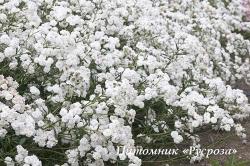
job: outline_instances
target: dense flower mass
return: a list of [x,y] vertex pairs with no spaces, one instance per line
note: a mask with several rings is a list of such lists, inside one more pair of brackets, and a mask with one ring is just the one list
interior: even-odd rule
[[[193,146],[199,146],[199,139],[197,132],[205,127],[209,127],[216,130],[233,131],[244,140],[246,136],[245,131],[239,122],[249,115],[250,109],[247,98],[241,90],[233,88],[238,79],[250,83],[250,43],[249,39],[250,23],[246,21],[246,10],[241,0],[81,0],[0,0],[0,147],[0,162],[9,166],[17,165],[32,166],[50,165],[73,166],[83,165],[94,166],[111,165],[121,161],[130,166],[138,166],[142,164],[140,157],[133,154],[123,155],[117,153],[117,146],[133,147],[140,145],[157,144],[159,140],[167,143],[179,144],[190,139]],[[192,161],[201,159],[201,157],[190,156]]]

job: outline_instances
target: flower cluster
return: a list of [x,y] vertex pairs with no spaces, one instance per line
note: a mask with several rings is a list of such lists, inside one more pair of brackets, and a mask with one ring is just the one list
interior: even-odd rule
[[[175,0],[171,1],[161,0],[156,1],[150,0],[31,0],[0,0],[0,142],[11,141],[11,148],[4,146],[5,155],[0,152],[0,164],[1,158],[5,158],[4,163],[9,166],[17,164],[27,166],[54,165],[71,166],[86,165],[93,166],[110,165],[122,160],[130,166],[136,166],[141,165],[141,159],[134,154],[120,155],[116,151],[118,146],[134,147],[138,145],[158,142],[163,132],[162,140],[169,143],[178,144],[190,138],[194,146],[200,146],[197,133],[201,128],[208,127],[217,130],[230,131],[234,130],[239,137],[246,139],[245,131],[239,122],[249,115],[250,107],[247,98],[241,90],[233,88],[238,79],[249,83],[250,79],[250,41],[246,34],[250,34],[250,23],[245,21],[245,9],[240,0],[230,0],[226,1],[214,0]],[[194,157],[190,160],[200,160],[200,157]],[[17,148],[17,153],[13,152],[13,148]],[[36,155],[29,156],[28,152]]]
[[17,155],[15,156],[15,160],[11,159],[13,158],[7,157],[5,159],[5,164],[8,166],[15,166],[15,164],[19,164],[25,166],[42,166],[42,165],[41,161],[37,158],[38,157],[34,155],[30,156],[28,155],[28,151],[25,149],[20,145],[19,145],[15,148],[17,148]]

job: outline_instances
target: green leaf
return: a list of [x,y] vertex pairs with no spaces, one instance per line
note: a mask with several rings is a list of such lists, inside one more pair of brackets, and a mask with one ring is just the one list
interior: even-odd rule
[[22,145],[26,142],[26,138],[21,138],[19,142],[19,145]]
[[212,166],[221,166],[218,160],[212,160],[211,163]]

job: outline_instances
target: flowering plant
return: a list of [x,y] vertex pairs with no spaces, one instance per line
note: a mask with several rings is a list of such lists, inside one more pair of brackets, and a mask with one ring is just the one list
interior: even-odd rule
[[[133,154],[125,155],[119,155],[116,151],[117,146],[133,147],[139,144],[147,144],[160,142],[177,144],[190,139],[193,146],[199,146],[199,136],[195,133],[205,126],[216,130],[235,131],[238,136],[245,140],[246,135],[240,121],[248,116],[250,109],[247,98],[241,90],[233,88],[236,80],[243,80],[249,83],[250,77],[250,66],[249,62],[250,40],[242,34],[250,34],[250,23],[245,21],[245,9],[240,0],[206,0],[202,1],[194,0],[125,0],[17,0],[0,0],[0,157],[0,161],[8,166],[17,165],[31,166],[50,165],[74,166],[83,165],[95,166],[108,165],[124,160],[129,166],[141,165],[141,159]],[[201,160],[202,156],[191,156],[191,161]],[[155,136],[162,133],[161,137]]]

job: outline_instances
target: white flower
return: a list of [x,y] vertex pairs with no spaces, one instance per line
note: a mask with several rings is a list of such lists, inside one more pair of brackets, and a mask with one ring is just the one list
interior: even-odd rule
[[25,149],[20,145],[19,145],[15,148],[17,148],[17,155],[15,157],[15,161],[19,163],[21,163],[24,159],[24,158],[28,156],[28,151]]
[[6,91],[5,90],[4,96],[5,94],[5,98],[6,100],[10,100],[14,97],[13,96],[10,92]]
[[71,11],[67,8],[62,6],[54,6],[53,8],[52,15],[54,16],[57,21],[61,21],[66,18],[66,17],[68,13],[69,12]]
[[92,119],[90,122],[90,129],[93,130],[97,130],[98,126],[98,121],[96,119]]
[[145,90],[145,99],[148,100],[149,100],[156,97],[158,95],[156,89],[154,89],[147,87]]
[[106,129],[103,131],[103,135],[106,137],[108,137],[112,135],[112,130],[108,129]]
[[136,71],[132,70],[131,70],[127,68],[127,69],[124,70],[122,74],[122,79],[126,79],[130,81],[132,83],[137,83],[141,80],[140,76]]
[[67,150],[66,153],[68,159],[68,163],[72,165],[77,166],[79,165],[78,158],[78,150],[77,149],[73,149],[71,150]]
[[204,113],[204,123],[206,123],[206,124],[210,122],[211,121],[210,117],[210,113],[209,112],[205,112],[207,113]]
[[178,144],[182,142],[183,141],[183,137],[180,135],[179,134],[177,131],[172,131],[171,134],[172,139],[173,138],[175,143]]
[[40,94],[40,93],[39,89],[34,86],[31,86],[30,88],[30,92],[34,95],[39,96]]
[[175,121],[175,126],[176,128],[180,128],[184,126],[183,125],[180,121]]
[[31,156],[29,156],[25,157],[24,161],[26,165],[27,164],[33,166],[42,166],[42,165],[41,161],[36,157],[38,156],[33,155]]
[[7,130],[3,129],[0,128],[0,138],[4,138],[7,133]]
[[15,162],[11,159],[13,158],[7,157],[6,157],[4,161],[7,166],[15,166]]
[[10,37],[6,34],[4,34],[0,36],[0,43],[3,43],[8,45],[10,42]]
[[5,57],[10,57],[15,55],[16,53],[16,52],[15,48],[11,47],[7,47],[4,51]]
[[66,20],[69,24],[73,26],[80,23],[81,19],[79,16],[70,16],[66,18]]

